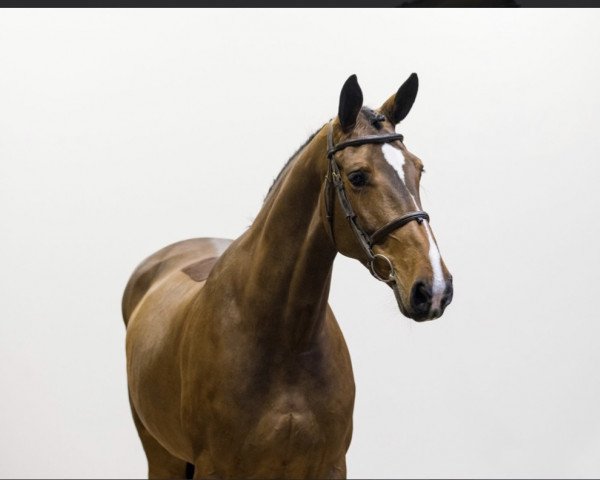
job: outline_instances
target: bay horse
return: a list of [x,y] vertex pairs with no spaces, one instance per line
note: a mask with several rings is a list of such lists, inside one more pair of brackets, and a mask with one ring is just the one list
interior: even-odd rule
[[333,262],[338,252],[358,260],[378,279],[387,283],[394,292],[401,313],[419,322],[440,317],[452,298],[452,279],[442,259],[418,194],[423,163],[407,149],[394,127],[409,114],[418,90],[418,76],[413,73],[377,111],[363,106],[363,95],[355,75],[349,76],[341,91],[337,117],[318,130],[291,158],[276,179],[252,225],[235,241],[205,237],[182,241],[163,248],[143,261],[132,274],[124,293],[122,307],[125,324],[128,385],[132,414],[148,460],[148,476],[157,478],[346,478],[346,455],[351,439],[355,388],[349,352],[339,326],[328,303]]

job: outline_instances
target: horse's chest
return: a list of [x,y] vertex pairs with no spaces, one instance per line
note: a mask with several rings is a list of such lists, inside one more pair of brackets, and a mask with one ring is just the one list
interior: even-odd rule
[[[330,377],[326,371],[303,368],[298,372],[293,372],[283,365],[267,367],[263,373],[247,371],[247,377],[238,383],[239,389],[235,388],[213,402],[215,408],[207,419],[212,425],[210,442],[212,451],[219,450],[218,457],[233,463],[250,459],[254,462],[267,462],[270,466],[312,465],[338,458],[344,454],[350,441],[354,392],[354,385],[351,377],[341,376]],[[297,366],[302,366],[303,362],[299,361]]]
[[276,445],[302,447],[308,447],[318,439],[322,434],[319,420],[323,413],[313,407],[303,394],[292,391],[281,394],[267,401],[257,417],[257,421],[248,439],[250,444]]
[[262,465],[288,472],[304,468],[308,465],[330,464],[344,454],[349,443],[351,431],[352,405],[348,402],[344,405],[337,401],[329,402],[327,398],[311,398],[304,392],[288,385],[285,389],[265,398],[261,406],[256,410],[254,418],[245,434],[240,435],[237,447],[230,450],[239,459],[249,459]]
[[[257,462],[267,462],[270,468],[288,468],[295,463],[299,465],[316,465],[343,456],[350,441],[354,395],[354,383],[349,359],[345,351],[340,353],[338,344],[328,339],[303,353],[294,355],[272,348],[264,348],[230,334],[224,347],[218,351],[210,351],[203,358],[206,363],[194,362],[197,367],[198,376],[184,384],[196,386],[196,394],[189,396],[191,402],[185,416],[193,427],[190,436],[194,437],[199,434],[197,445],[203,449],[209,445],[214,458],[224,469],[226,465],[236,465],[249,461],[255,467]],[[272,470],[253,470],[265,473]]]

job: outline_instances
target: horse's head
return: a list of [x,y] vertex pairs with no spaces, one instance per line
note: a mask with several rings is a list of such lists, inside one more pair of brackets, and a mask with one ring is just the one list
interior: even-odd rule
[[400,310],[405,315],[417,321],[439,318],[453,298],[452,278],[441,257],[426,213],[422,211],[419,188],[423,165],[420,159],[409,151],[395,132],[395,127],[410,111],[418,91],[418,77],[413,73],[392,97],[376,111],[362,106],[362,92],[354,75],[347,80],[341,91],[338,117],[329,124],[329,166],[328,181],[325,191],[324,210],[329,218],[329,230],[340,253],[358,259],[370,268],[373,274],[387,283],[394,289]]

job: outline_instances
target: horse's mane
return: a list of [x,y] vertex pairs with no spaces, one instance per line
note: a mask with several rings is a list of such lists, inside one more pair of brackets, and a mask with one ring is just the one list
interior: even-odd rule
[[[269,195],[275,186],[282,176],[283,173],[289,165],[298,155],[313,139],[316,135],[323,127],[321,127],[310,135],[306,141],[298,148],[286,162],[274,180],[266,195],[265,200]],[[364,106],[361,108],[361,112],[366,119],[368,123],[374,126],[378,129],[380,128],[378,124],[379,115],[369,107]]]
[[280,179],[283,173],[289,165],[298,155],[313,139],[316,135],[321,129],[321,127],[309,136],[307,140],[299,147],[297,149],[292,155],[286,162],[280,171],[275,178],[272,184],[267,193],[266,198],[270,194],[276,184]]

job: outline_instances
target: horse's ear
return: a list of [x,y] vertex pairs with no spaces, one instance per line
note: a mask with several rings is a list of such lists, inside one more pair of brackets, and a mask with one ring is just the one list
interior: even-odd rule
[[411,109],[416,97],[419,83],[417,73],[412,73],[405,82],[401,85],[396,94],[391,96],[383,105],[380,109],[380,112],[386,116],[392,123],[397,124],[407,116]]
[[356,75],[352,74],[345,82],[341,90],[338,114],[339,121],[343,131],[348,132],[354,127],[363,102],[363,97],[361,89],[358,83]]

